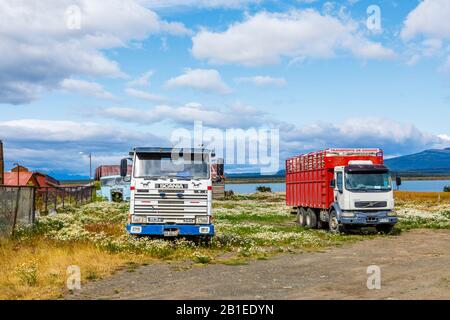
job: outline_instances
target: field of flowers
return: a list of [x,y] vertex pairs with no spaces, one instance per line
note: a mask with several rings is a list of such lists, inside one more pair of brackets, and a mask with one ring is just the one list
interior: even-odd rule
[[[43,298],[56,297],[63,292],[67,266],[76,265],[80,267],[83,281],[95,280],[115,272],[119,268],[128,268],[163,260],[187,260],[194,264],[220,263],[229,264],[244,264],[253,259],[265,259],[274,253],[319,250],[346,242],[382,236],[375,234],[363,234],[335,235],[322,230],[310,230],[296,226],[294,217],[284,203],[284,193],[258,193],[251,195],[238,195],[226,200],[214,201],[213,209],[216,235],[209,245],[199,244],[183,239],[173,240],[138,238],[128,235],[124,227],[127,219],[128,205],[123,203],[94,202],[78,208],[68,208],[63,212],[49,216],[41,217],[35,227],[19,231],[14,239],[0,239],[0,288],[0,298],[14,299],[19,298]],[[398,195],[398,212],[400,220],[396,233],[403,229],[423,227],[438,228],[450,228],[450,201],[432,198],[416,202],[402,199],[402,195]]]

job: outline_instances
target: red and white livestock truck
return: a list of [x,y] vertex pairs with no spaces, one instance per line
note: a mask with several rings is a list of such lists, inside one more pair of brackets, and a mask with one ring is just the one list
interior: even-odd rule
[[374,227],[380,232],[386,233],[390,232],[397,221],[397,217],[393,211],[394,203],[392,182],[389,169],[383,165],[383,153],[381,149],[355,149],[332,148],[324,150],[292,157],[286,160],[286,205],[293,207],[297,216],[297,222],[302,226],[313,228],[323,228],[328,227],[330,231],[336,233],[345,231],[351,228]]

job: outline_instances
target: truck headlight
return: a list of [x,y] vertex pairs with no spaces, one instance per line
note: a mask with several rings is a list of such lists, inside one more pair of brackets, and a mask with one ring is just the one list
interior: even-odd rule
[[355,214],[352,212],[342,212],[341,217],[347,218],[351,218],[355,217]]
[[209,217],[207,216],[196,216],[196,220],[195,218],[196,224],[208,224],[209,222]]
[[132,223],[146,223],[147,221],[147,217],[145,216],[136,215],[132,215],[132,220],[131,218]]
[[397,215],[395,211],[391,211],[387,213],[387,216],[394,217],[398,216]]

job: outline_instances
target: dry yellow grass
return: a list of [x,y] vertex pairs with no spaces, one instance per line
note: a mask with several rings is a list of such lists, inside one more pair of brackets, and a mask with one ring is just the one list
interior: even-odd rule
[[450,192],[417,192],[399,191],[395,191],[395,198],[397,206],[409,205],[413,204],[423,206],[432,206],[450,204]]
[[64,291],[67,275],[67,267],[71,265],[80,266],[82,283],[88,280],[94,280],[113,273],[120,267],[132,262],[141,263],[149,259],[142,256],[136,255],[114,254],[103,251],[88,243],[77,242],[71,243],[61,243],[41,238],[35,239],[31,242],[19,242],[7,239],[0,239],[0,299],[51,299],[58,298]]

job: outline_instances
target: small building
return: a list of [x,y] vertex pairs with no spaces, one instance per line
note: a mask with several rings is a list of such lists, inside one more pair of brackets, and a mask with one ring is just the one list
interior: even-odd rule
[[29,171],[27,167],[21,166],[16,166],[9,172],[4,172],[4,185],[9,186],[24,186],[47,187],[56,187],[60,185],[59,181],[50,176],[40,172],[33,172]]
[[60,186],[60,182],[54,178],[50,176],[40,172],[34,172],[34,174],[38,182],[40,188],[41,187],[56,187]]
[[[97,167],[95,171],[95,180],[98,181],[103,177],[110,176],[120,176],[120,165],[102,165],[98,167]],[[132,167],[133,166],[129,165],[128,164],[127,175],[131,175]]]
[[39,184],[33,172],[5,172],[4,175],[4,185],[7,186],[32,186],[39,187]]
[[224,165],[224,161],[222,158],[218,158],[216,162],[217,163],[212,164],[211,168],[212,182],[212,195],[213,199],[220,199],[224,198],[225,194],[225,184]]
[[10,172],[29,172],[28,168],[25,167],[20,165],[18,165],[10,170],[12,171]]

